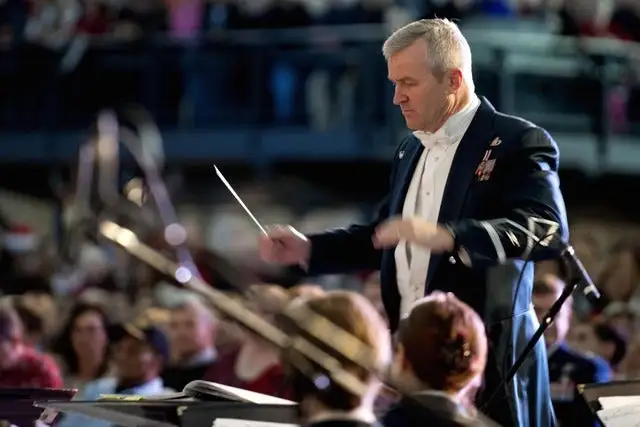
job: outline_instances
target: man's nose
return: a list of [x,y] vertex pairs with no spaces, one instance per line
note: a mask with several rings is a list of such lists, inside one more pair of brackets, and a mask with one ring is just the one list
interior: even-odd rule
[[396,86],[394,90],[394,94],[393,101],[394,105],[400,106],[403,103],[407,101],[407,98],[405,94]]

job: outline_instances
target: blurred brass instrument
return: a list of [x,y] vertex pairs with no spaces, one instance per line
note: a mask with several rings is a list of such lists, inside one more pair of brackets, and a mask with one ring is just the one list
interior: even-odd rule
[[[144,242],[132,229],[124,227],[112,219],[122,211],[119,206],[126,202],[128,213],[132,206],[141,211],[140,206],[145,204],[145,193],[141,182],[133,182],[127,190],[128,200],[121,197],[115,186],[115,179],[118,160],[113,155],[113,146],[118,140],[117,124],[109,114],[104,121],[102,140],[111,149],[105,149],[107,156],[97,160],[102,170],[100,196],[104,203],[105,211],[100,213],[96,226],[99,235],[120,246],[129,254],[203,298],[219,312],[283,351],[283,357],[316,384],[326,384],[330,381],[355,395],[362,396],[368,392],[369,386],[343,367],[341,362],[303,337],[288,334],[254,312],[244,302],[214,288],[200,277],[190,255],[180,232],[185,229],[178,221],[176,211],[171,203],[168,192],[160,176],[160,168],[149,153],[145,152],[145,147],[151,147],[160,152],[162,145],[160,135],[148,114],[137,108],[133,115],[140,128],[137,133],[128,130],[119,136],[128,142],[124,144],[132,151],[138,150],[134,157],[144,172],[145,182],[163,225],[163,249],[170,248],[175,250],[179,262],[174,262],[161,251]],[[387,392],[393,391],[410,398],[410,394],[403,385],[387,377],[388,366],[376,366],[375,350],[346,331],[303,305],[293,304],[283,308],[282,315],[308,334],[352,363],[374,374],[387,385]],[[234,288],[244,294],[250,286],[249,277],[239,268],[219,254],[211,251],[215,272]],[[487,426],[492,426],[496,423],[485,420]]]

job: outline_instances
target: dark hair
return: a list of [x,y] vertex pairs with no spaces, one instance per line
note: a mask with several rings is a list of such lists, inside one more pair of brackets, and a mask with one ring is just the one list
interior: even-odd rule
[[44,330],[44,321],[42,317],[36,312],[32,309],[29,308],[19,301],[14,307],[16,313],[20,319],[21,323],[22,323],[24,332],[29,333],[41,334]]
[[533,295],[542,296],[552,295],[556,295],[560,290],[556,288],[547,281],[541,280],[536,280],[533,285]]
[[542,261],[542,263],[548,262],[554,265],[556,269],[557,273],[557,277],[564,281],[571,279],[571,270],[564,259],[560,257],[559,258],[549,259],[551,260]]
[[[71,337],[77,319],[83,315],[90,312],[97,313],[101,319],[106,331],[110,324],[109,318],[102,307],[96,304],[85,302],[80,302],[73,307],[61,332],[55,340],[52,347],[53,352],[59,355],[66,366],[67,373],[76,374],[79,368],[77,355],[73,347]],[[101,367],[96,374],[97,378],[105,374],[108,368],[108,346],[107,346]]]
[[627,344],[619,332],[613,327],[605,323],[600,323],[593,326],[594,333],[598,340],[608,343],[613,343],[615,347],[614,353],[609,361],[612,366],[617,366],[626,354]]

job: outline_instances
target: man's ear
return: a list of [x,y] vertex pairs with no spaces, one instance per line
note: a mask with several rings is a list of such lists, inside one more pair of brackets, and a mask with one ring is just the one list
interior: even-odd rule
[[448,89],[450,94],[454,94],[459,90],[462,85],[463,81],[463,75],[461,69],[454,69],[449,72],[447,77],[448,81]]

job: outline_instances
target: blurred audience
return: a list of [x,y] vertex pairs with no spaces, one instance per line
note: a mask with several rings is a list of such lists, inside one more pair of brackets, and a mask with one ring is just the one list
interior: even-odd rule
[[[269,343],[247,331],[242,330],[241,344],[237,349],[221,356],[217,362],[206,372],[204,378],[211,381],[270,395],[286,397],[288,393],[284,379],[284,374],[280,362],[278,351]],[[291,298],[286,291],[277,285],[253,285],[250,289],[253,298],[250,307],[268,321],[276,322],[276,317]]]
[[110,351],[108,333],[110,322],[104,310],[98,304],[79,302],[72,307],[67,319],[52,347],[53,351],[58,357],[62,367],[65,380],[65,385],[82,390],[85,385],[108,374],[110,367]]
[[162,377],[166,386],[176,390],[181,390],[191,381],[202,379],[207,371],[215,364],[218,355],[214,344],[217,326],[212,311],[198,299],[192,298],[170,310],[169,333],[172,355],[171,361],[164,371]]
[[43,264],[43,258],[40,252],[40,241],[38,236],[29,226],[22,224],[15,224],[3,235],[3,244],[5,261],[9,267],[3,274],[0,285],[2,293],[9,295],[13,295],[24,294],[28,292],[39,292],[50,293],[51,289],[48,279],[44,277]]
[[29,344],[25,339],[23,326],[19,316],[11,305],[3,301],[0,305],[0,387],[29,388],[61,388],[64,383],[58,366],[50,356],[43,354]]
[[16,301],[14,304],[14,308],[23,328],[23,341],[26,346],[42,351],[46,348],[46,331],[44,325],[44,320],[37,310],[27,304],[23,301]]
[[[87,383],[83,391],[76,396],[76,400],[94,401],[105,395],[111,395],[115,394],[149,396],[164,394],[174,391],[165,387],[160,375],[170,358],[170,347],[169,340],[161,329],[142,320],[142,321],[116,326],[111,329],[111,338],[114,343],[113,360],[114,367],[113,376],[106,376]],[[110,423],[76,414],[67,414],[58,425],[65,427],[108,427]]]
[[640,247],[635,242],[623,241],[616,244],[610,251],[604,263],[597,281],[603,294],[603,302],[600,304],[619,303],[627,305],[629,307],[634,307],[640,303],[640,297],[638,294],[638,283],[640,283]]

